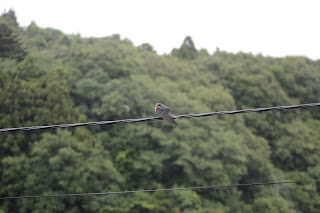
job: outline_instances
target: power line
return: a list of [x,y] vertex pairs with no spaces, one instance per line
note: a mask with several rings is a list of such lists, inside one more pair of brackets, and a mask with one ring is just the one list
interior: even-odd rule
[[[124,120],[106,121],[91,122],[83,123],[66,124],[62,124],[43,126],[20,127],[14,128],[6,128],[0,129],[0,132],[19,131],[25,131],[41,129],[58,128],[63,128],[74,127],[85,126],[104,125],[108,124],[125,123],[146,122],[156,120],[162,120],[162,118],[158,117],[152,117],[150,118],[127,119]],[[320,106],[320,103],[310,103],[308,104],[293,105],[287,106],[278,106],[266,108],[259,108],[229,111],[212,112],[208,113],[194,114],[181,115],[180,114],[179,119],[184,118],[203,117],[219,115],[232,114],[246,113],[253,112],[260,112],[274,110],[292,109],[297,108],[306,108],[311,107]]]
[[118,191],[112,192],[90,193],[75,193],[71,194],[41,195],[22,196],[10,197],[4,197],[0,198],[0,200],[17,199],[38,198],[60,197],[84,196],[99,195],[104,195],[121,194],[149,192],[169,191],[184,190],[206,189],[226,188],[237,187],[259,186],[262,185],[269,185],[284,184],[297,183],[320,182],[320,178],[316,180],[308,180],[290,181],[270,182],[258,183],[238,184],[228,185],[206,186],[194,187],[178,188],[156,189],[139,190],[129,191]]

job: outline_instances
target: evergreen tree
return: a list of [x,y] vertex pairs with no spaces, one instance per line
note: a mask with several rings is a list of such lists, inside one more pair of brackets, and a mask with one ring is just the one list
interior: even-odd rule
[[19,61],[22,61],[26,54],[25,50],[22,47],[21,41],[18,35],[14,33],[14,31],[5,23],[0,22],[0,58],[8,58],[15,59]]
[[191,60],[196,58],[198,53],[197,49],[196,49],[193,41],[191,37],[189,36],[187,36],[184,40],[182,45],[181,45],[179,49],[174,49],[171,54],[180,58],[188,60]]

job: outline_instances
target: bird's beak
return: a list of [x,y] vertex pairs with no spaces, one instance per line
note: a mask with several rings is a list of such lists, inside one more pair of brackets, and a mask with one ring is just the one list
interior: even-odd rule
[[161,107],[159,106],[155,106],[155,110],[159,109]]

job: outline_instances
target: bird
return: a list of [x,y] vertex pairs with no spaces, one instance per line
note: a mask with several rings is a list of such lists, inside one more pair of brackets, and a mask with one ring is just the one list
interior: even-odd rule
[[155,106],[155,113],[159,116],[165,120],[166,120],[173,124],[178,125],[178,124],[179,123],[175,122],[174,118],[179,118],[179,116],[177,116],[172,112],[171,108],[170,108],[165,105],[161,103],[156,103]]

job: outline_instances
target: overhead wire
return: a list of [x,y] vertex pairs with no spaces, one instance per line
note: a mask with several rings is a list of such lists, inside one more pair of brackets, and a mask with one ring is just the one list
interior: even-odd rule
[[[265,185],[270,185],[283,184],[296,183],[319,182],[320,179],[316,180],[308,180],[290,181],[270,182],[258,183],[238,184],[228,185],[206,186],[193,187],[177,188],[153,189],[140,190],[126,191],[102,192],[98,193],[78,193],[66,194],[32,195],[19,196],[5,197],[0,197],[0,200],[16,199],[35,198],[63,197],[79,196],[102,195],[122,194],[144,192],[152,192],[167,191],[184,190],[207,189],[223,188],[238,187],[243,187]],[[17,128],[8,128],[0,129],[0,132],[17,131],[26,131],[39,129],[58,128],[76,127],[80,126],[95,125],[113,124],[120,123],[130,123],[146,121],[160,120],[163,118],[157,117],[151,117],[153,118],[148,118],[130,119],[110,121],[89,122],[85,123],[63,124],[44,126],[19,127]],[[310,104],[305,104],[285,106],[280,106],[265,108],[257,108],[240,110],[215,112],[207,113],[195,114],[179,115],[178,118],[185,118],[202,117],[218,115],[233,114],[245,113],[254,112],[260,112],[272,110],[278,110],[300,108],[306,108],[311,107],[320,106],[320,103],[308,103]]]
[[[111,124],[126,123],[147,122],[157,120],[162,120],[162,118],[158,117],[152,117],[150,118],[127,119],[122,120],[106,121],[91,122],[81,123],[65,124],[61,124],[42,126],[19,127],[9,128],[4,128],[0,129],[0,132],[19,131],[26,131],[42,129],[57,128],[63,128],[74,127],[87,126],[104,125]],[[260,112],[274,110],[279,110],[299,108],[306,108],[311,107],[320,106],[320,103],[308,103],[310,104],[305,104],[285,106],[279,106],[264,108],[258,108],[228,111],[213,112],[207,113],[193,114],[179,115],[178,117],[179,119],[184,118],[203,117],[220,115],[231,114],[247,113],[254,112]]]
[[262,186],[260,185],[273,185],[282,184],[301,183],[320,182],[320,178],[315,180],[305,180],[291,181],[269,182],[254,183],[240,184],[225,185],[207,186],[192,187],[176,188],[153,189],[125,191],[101,192],[97,193],[81,193],[63,194],[59,194],[37,195],[16,196],[8,197],[0,197],[0,200],[7,200],[20,199],[41,198],[65,197],[82,196],[103,195],[123,194],[134,193],[156,192],[167,191],[187,190],[206,189],[228,188],[237,187]]

